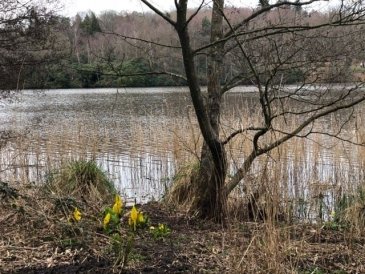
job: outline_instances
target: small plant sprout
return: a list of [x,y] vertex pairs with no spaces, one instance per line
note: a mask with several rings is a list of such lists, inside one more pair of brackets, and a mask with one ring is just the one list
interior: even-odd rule
[[158,228],[160,231],[164,231],[164,232],[168,230],[168,229],[167,225],[163,224],[159,224]]
[[333,220],[334,220],[336,216],[336,213],[333,209],[330,214],[330,218]]
[[75,207],[73,214],[73,220],[75,220],[77,222],[81,220],[82,216],[81,212],[79,211],[77,207]]
[[171,229],[165,224],[159,224],[158,227],[151,226],[150,228],[150,232],[152,235],[154,239],[163,238],[167,236],[171,233]]

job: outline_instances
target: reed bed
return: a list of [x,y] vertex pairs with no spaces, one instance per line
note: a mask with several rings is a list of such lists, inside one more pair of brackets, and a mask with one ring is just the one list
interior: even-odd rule
[[[231,223],[227,229],[215,231],[207,236],[215,238],[214,247],[207,247],[206,252],[225,265],[230,273],[327,273],[331,271],[345,269],[343,273],[359,273],[363,270],[365,249],[354,243],[363,241],[365,220],[365,146],[354,146],[350,142],[365,143],[364,109],[359,108],[353,120],[343,127],[337,114],[315,124],[320,130],[327,126],[329,131],[336,132],[341,128],[341,137],[348,142],[332,138],[324,134],[314,134],[307,138],[294,138],[271,152],[258,158],[245,182],[249,190],[244,192],[240,184],[230,197]],[[151,115],[132,118],[126,122],[106,123],[103,127],[98,123],[88,123],[81,119],[71,125],[65,122],[46,129],[36,130],[8,142],[2,149],[0,155],[0,180],[16,185],[42,185],[53,172],[70,162],[80,160],[93,160],[104,170],[128,204],[160,200],[172,185],[178,174],[185,169],[186,175],[191,174],[191,168],[198,161],[202,140],[193,111],[189,109],[184,117],[168,116],[156,122],[156,117]],[[251,111],[251,107],[245,100],[245,111],[230,109],[222,118],[222,137],[226,136],[234,129],[257,124],[260,119],[259,112]],[[230,164],[229,173],[231,176],[243,162],[252,148],[252,135],[248,132],[237,136],[227,147]],[[289,129],[300,123],[300,118],[277,122],[276,127]],[[250,196],[254,196],[257,207],[256,215],[249,217],[247,203]],[[263,141],[269,141],[279,137],[279,133]]]
[[[175,174],[188,163],[198,162],[202,139],[192,110],[184,117],[161,120],[157,130],[153,125],[157,123],[148,116],[143,118],[143,122],[130,123],[127,127],[123,124],[106,125],[101,129],[98,124],[87,124],[82,119],[73,125],[66,124],[57,125],[57,131],[35,131],[8,144],[0,153],[1,179],[5,181],[44,183],[48,175],[68,162],[78,160],[94,160],[106,171],[120,191],[137,199],[142,198],[137,196],[152,193],[149,197],[143,197],[143,201],[150,199],[159,199],[171,185]],[[364,146],[357,146],[323,135],[316,134],[306,138],[294,138],[266,155],[259,157],[254,164],[245,184],[254,192],[258,189],[264,194],[269,193],[271,197],[262,196],[266,203],[270,200],[274,200],[288,218],[297,218],[311,220],[326,219],[335,208],[336,198],[344,194],[355,193],[364,186]],[[230,175],[244,162],[245,155],[250,152],[252,135],[245,133],[234,139],[227,147],[230,163]],[[231,128],[244,127],[257,123],[260,118],[259,113],[232,113],[222,117],[222,135],[229,134]],[[362,124],[363,113],[359,113],[356,119],[343,130],[341,137],[356,142],[363,142],[365,137],[364,128],[357,126]],[[319,128],[324,123],[329,124],[334,133],[341,125],[334,114],[329,119],[318,124]],[[285,123],[285,127],[289,129],[299,122],[294,119]],[[246,195],[238,187],[233,196]],[[268,140],[279,136],[268,136]]]

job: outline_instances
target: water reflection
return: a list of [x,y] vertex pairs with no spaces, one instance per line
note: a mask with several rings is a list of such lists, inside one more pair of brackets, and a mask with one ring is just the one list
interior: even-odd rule
[[[55,90],[42,92],[25,91],[16,103],[5,105],[0,111],[2,121],[1,130],[8,129],[27,133],[27,137],[8,144],[0,153],[0,180],[24,180],[44,182],[47,174],[67,160],[82,159],[95,159],[109,175],[123,195],[139,202],[161,198],[176,172],[177,162],[194,158],[191,152],[198,153],[199,136],[190,98],[186,88],[136,88],[128,89]],[[351,154],[348,147],[332,149],[335,145],[327,149],[304,140],[299,148],[297,143],[286,146],[279,156],[261,157],[254,166],[252,172],[254,179],[262,176],[264,170],[268,170],[267,181],[277,181],[286,191],[280,193],[287,201],[311,200],[314,193],[319,193],[313,188],[322,188],[321,192],[327,197],[333,197],[335,190],[339,188],[353,188],[364,181],[364,163],[360,161],[361,150],[357,148],[351,148]],[[254,88],[247,88],[227,95],[225,105],[225,114],[222,118],[225,129],[229,132],[232,128],[232,122],[239,124],[241,119],[249,120],[255,117],[240,117],[240,111],[245,108],[250,113],[256,113],[258,103]],[[235,156],[232,160],[230,173],[243,163],[245,148],[238,146],[232,149]],[[331,206],[331,198],[326,203]],[[327,120],[326,126],[332,126]]]

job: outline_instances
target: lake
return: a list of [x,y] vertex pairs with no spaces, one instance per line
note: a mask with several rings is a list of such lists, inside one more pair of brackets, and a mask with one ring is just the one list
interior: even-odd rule
[[[178,168],[189,162],[196,161],[201,141],[189,94],[184,87],[170,88],[161,88],[81,89],[40,91],[24,91],[12,102],[3,102],[0,108],[1,128],[22,135],[13,139],[0,151],[0,179],[4,181],[24,181],[41,183],[45,181],[48,174],[65,162],[78,159],[94,159],[107,173],[123,195],[131,201],[144,202],[155,199],[160,199],[170,184]],[[320,192],[326,194],[328,207],[331,207],[331,200],[336,191],[342,191],[355,188],[364,181],[364,148],[352,146],[324,136],[314,136],[312,141],[305,139],[292,140],[281,149],[258,159],[252,170],[251,178],[253,183],[264,180],[280,184],[280,188],[285,188],[285,200],[309,200]],[[222,118],[223,132],[228,133],[241,124],[249,121],[254,122],[258,107],[257,97],[254,87],[241,87],[226,95]],[[244,161],[244,155],[248,150],[249,140],[238,141],[229,149],[231,156],[231,173]],[[334,114],[321,121],[330,128],[339,118]],[[354,134],[354,128],[346,127],[347,134]],[[359,113],[364,114],[363,107]]]

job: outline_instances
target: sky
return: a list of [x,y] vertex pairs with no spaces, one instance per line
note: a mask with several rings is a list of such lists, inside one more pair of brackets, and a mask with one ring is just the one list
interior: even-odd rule
[[[123,11],[127,11],[129,12],[134,11],[145,12],[149,11],[148,7],[143,4],[140,0],[63,0],[64,5],[64,9],[63,13],[68,16],[74,16],[78,12],[91,10],[98,14],[102,11],[109,10],[114,10],[118,12]],[[174,9],[174,0],[153,0],[149,1],[164,11],[168,11]],[[258,0],[226,0],[226,5],[245,6],[253,6],[257,5]],[[202,2],[199,0],[190,0],[189,2],[191,7],[197,6]],[[207,3],[212,1],[206,1]]]
[[[125,11],[130,12],[135,11],[142,12],[146,12],[150,11],[148,7],[143,4],[140,0],[61,0],[64,6],[63,10],[61,13],[67,16],[71,17],[75,16],[78,12],[86,12],[90,10],[98,14],[103,11],[109,10],[113,10],[118,12]],[[230,5],[238,7],[257,7],[258,0],[226,0],[225,3],[226,5]],[[150,0],[150,2],[160,9],[164,11],[169,11],[174,9],[174,0]],[[333,3],[337,1],[324,1],[316,6],[312,6],[311,9],[319,10],[324,9],[329,6],[329,2]],[[190,0],[189,3],[191,8],[198,6],[202,0]],[[208,3],[211,3],[211,0],[204,0]]]

